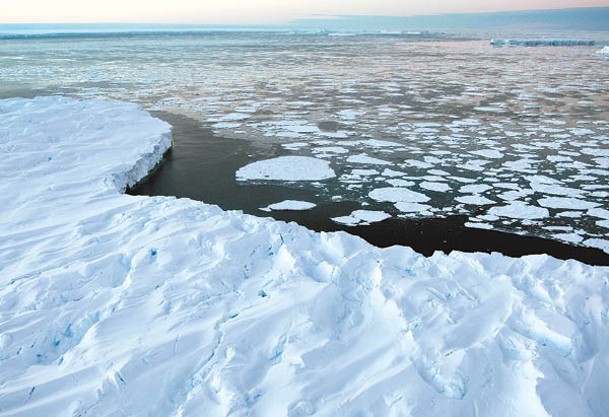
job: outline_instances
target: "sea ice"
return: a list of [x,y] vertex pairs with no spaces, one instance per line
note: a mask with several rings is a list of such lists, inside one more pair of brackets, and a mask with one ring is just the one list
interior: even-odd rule
[[380,188],[372,190],[369,194],[369,197],[377,201],[391,202],[395,203],[398,202],[421,203],[427,202],[431,199],[423,194],[411,190],[407,188],[399,187],[389,187],[385,188]]
[[471,184],[463,186],[459,189],[459,192],[464,193],[471,193],[475,194],[482,193],[491,189],[492,189],[492,187],[486,184]]
[[[132,105],[117,102],[83,101],[54,97],[0,100],[0,149],[7,150],[0,159],[0,362],[0,414],[14,417],[142,415],[195,417],[331,415],[416,416],[602,416],[609,408],[605,387],[609,385],[606,313],[609,309],[608,268],[554,259],[545,255],[511,258],[495,254],[436,253],[428,259],[405,247],[376,248],[347,233],[316,233],[294,224],[249,216],[184,198],[129,196],[120,193],[147,175],[171,145],[171,127]],[[609,241],[595,238],[587,242],[609,252]]]
[[347,162],[352,163],[358,164],[381,165],[392,165],[392,163],[388,161],[372,157],[365,154],[360,154],[356,155],[352,155],[347,158]]
[[236,178],[238,181],[259,180],[286,181],[315,181],[328,179],[336,176],[328,161],[323,160],[311,157],[299,156],[283,156],[275,158],[259,161],[249,164],[239,169],[236,173]]
[[545,198],[538,199],[538,204],[543,207],[558,209],[577,210],[584,210],[594,208],[599,206],[601,204],[586,201],[581,199],[561,197],[549,197]]
[[302,201],[288,200],[284,200],[284,201],[277,203],[272,204],[260,210],[266,211],[289,210],[296,211],[305,210],[309,210],[317,206],[316,204],[308,202]]
[[455,200],[459,202],[464,204],[475,205],[488,205],[495,204],[496,202],[487,198],[483,196],[476,195],[472,195],[470,196],[460,196],[455,198]]
[[404,213],[420,213],[431,214],[430,210],[432,209],[432,206],[424,204],[417,203],[411,202],[398,202],[393,205],[399,210]]
[[549,217],[549,211],[545,208],[533,206],[520,201],[512,201],[509,205],[503,206],[496,206],[489,209],[489,214],[495,215],[497,216],[518,219],[537,219]]
[[382,221],[391,217],[392,216],[382,211],[360,210],[354,210],[350,215],[332,218],[332,220],[338,223],[347,225],[351,226],[360,225],[366,225],[368,224]]
[[484,149],[482,150],[478,150],[470,151],[470,153],[479,156],[492,159],[498,159],[503,158],[504,154],[498,150],[494,149]]

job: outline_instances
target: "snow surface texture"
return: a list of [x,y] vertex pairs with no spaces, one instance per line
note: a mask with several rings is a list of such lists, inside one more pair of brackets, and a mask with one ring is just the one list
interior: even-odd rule
[[606,388],[609,383],[609,269],[539,256],[512,259],[496,254],[437,254],[427,259],[402,246],[381,250],[345,233],[315,233],[298,226],[231,212],[187,199],[135,197],[119,193],[157,163],[170,142],[170,127],[129,104],[49,97],[31,100],[15,99],[0,101],[0,199],[0,416],[152,415],[159,416],[354,416],[607,416],[609,404]]

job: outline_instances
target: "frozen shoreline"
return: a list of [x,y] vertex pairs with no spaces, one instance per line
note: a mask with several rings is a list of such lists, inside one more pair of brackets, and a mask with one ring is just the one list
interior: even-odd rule
[[296,225],[256,218],[186,199],[126,196],[118,192],[147,174],[170,144],[170,127],[132,105],[113,102],[83,102],[50,96],[33,100],[0,100],[1,193],[0,226],[7,232],[0,242],[0,415],[33,416],[122,413],[168,415],[335,415],[338,408],[346,415],[471,415],[472,408],[482,415],[594,416],[609,408],[603,387],[609,382],[608,269],[538,255],[514,259],[495,254],[437,254],[427,259],[402,246],[379,250],[346,233],[314,233]]

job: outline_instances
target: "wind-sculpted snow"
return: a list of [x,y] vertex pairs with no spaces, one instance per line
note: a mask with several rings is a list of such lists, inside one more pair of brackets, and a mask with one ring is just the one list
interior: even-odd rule
[[366,415],[389,416],[605,416],[609,407],[606,389],[609,379],[609,269],[539,256],[512,259],[496,254],[439,254],[427,259],[402,246],[381,250],[345,233],[314,233],[296,225],[243,215],[185,199],[124,196],[119,192],[157,162],[169,144],[170,127],[131,105],[112,102],[87,102],[51,97],[0,101],[0,197],[0,364],[0,416],[107,416],[112,415],[243,416]]

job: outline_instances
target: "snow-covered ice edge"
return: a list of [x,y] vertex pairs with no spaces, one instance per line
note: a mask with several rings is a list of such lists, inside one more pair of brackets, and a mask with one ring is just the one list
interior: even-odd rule
[[157,163],[170,142],[170,126],[130,104],[45,97],[32,100],[14,99],[0,101],[0,343],[0,416],[127,415],[231,416],[376,415],[604,416],[609,408],[605,387],[609,382],[609,269],[537,255],[514,259],[497,254],[440,254],[425,258],[404,247],[380,249],[346,233],[314,233],[297,225],[249,216],[186,199],[128,196],[120,193]]

